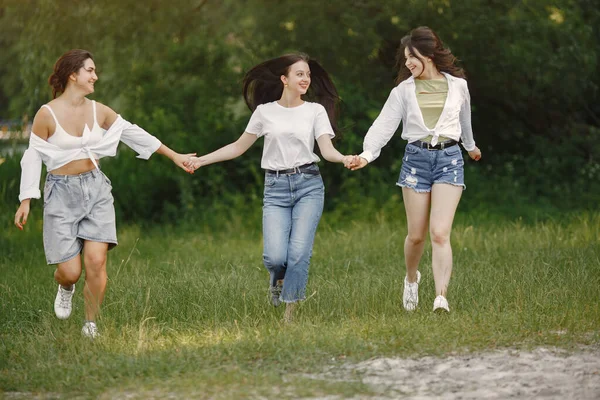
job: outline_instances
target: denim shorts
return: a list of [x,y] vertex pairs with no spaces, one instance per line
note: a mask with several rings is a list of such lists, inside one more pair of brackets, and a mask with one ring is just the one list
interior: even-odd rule
[[93,170],[79,175],[56,175],[48,173],[44,188],[43,238],[45,253],[48,264],[55,264],[65,262],[79,255],[83,248],[83,240],[109,243],[109,250],[117,245],[116,226],[114,204],[114,200],[111,192],[112,188],[110,181],[105,174],[98,170]]
[[445,184],[449,184],[466,188],[464,181],[464,162],[459,144],[440,150],[428,150],[409,143],[405,149],[401,171],[397,184],[397,186],[411,188],[417,192],[431,192],[432,185],[441,183]]

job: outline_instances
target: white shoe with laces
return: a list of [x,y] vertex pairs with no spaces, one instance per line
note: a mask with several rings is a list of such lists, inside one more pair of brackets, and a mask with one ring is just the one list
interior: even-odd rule
[[86,321],[83,326],[82,331],[82,335],[88,338],[93,339],[97,338],[99,335],[97,327],[94,321]]
[[419,299],[418,298],[418,290],[420,279],[421,279],[421,275],[419,271],[417,271],[417,277],[416,282],[410,283],[409,284],[407,276],[405,276],[404,282],[403,305],[406,311],[413,311],[417,308]]
[[433,306],[433,311],[440,311],[445,310],[443,311],[450,312],[449,307],[447,299],[443,296],[439,295],[435,298]]
[[67,319],[71,315],[72,307],[72,300],[75,290],[75,284],[73,284],[71,290],[65,290],[59,283],[58,287],[58,291],[55,299],[54,308],[55,313],[58,319]]

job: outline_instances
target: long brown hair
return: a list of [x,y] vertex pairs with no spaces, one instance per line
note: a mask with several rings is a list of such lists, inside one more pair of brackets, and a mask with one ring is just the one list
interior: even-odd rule
[[[405,66],[405,49],[408,48],[410,52],[416,56],[415,48],[422,56],[431,58],[433,62],[438,70],[460,78],[465,78],[465,74],[463,69],[456,65],[457,59],[448,48],[445,47],[437,34],[431,29],[425,26],[421,26],[414,29],[407,35],[401,39],[401,44],[396,55],[396,66],[398,69],[398,74],[396,80],[397,85],[411,76],[411,71]],[[424,65],[426,60],[419,58]]]
[[72,49],[61,56],[55,63],[53,73],[49,76],[48,81],[49,84],[52,88],[52,94],[53,98],[56,98],[58,94],[64,92],[70,75],[79,71],[79,69],[83,67],[86,60],[90,59],[94,60],[92,54],[88,51],[80,49]]
[[311,83],[306,95],[307,99],[320,103],[326,110],[334,132],[338,134],[337,121],[337,106],[339,102],[339,95],[328,73],[317,61],[311,59],[304,53],[289,54],[260,63],[246,73],[243,80],[243,94],[245,102],[251,111],[255,110],[258,105],[278,100],[282,96],[284,85],[280,78],[283,75],[287,76],[292,65],[300,61],[305,61],[309,66],[311,73]]

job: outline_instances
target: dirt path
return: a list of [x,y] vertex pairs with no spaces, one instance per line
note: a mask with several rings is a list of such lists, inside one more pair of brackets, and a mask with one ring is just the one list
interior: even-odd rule
[[[415,359],[379,358],[347,366],[311,377],[315,379],[330,379],[348,381],[360,381],[370,387],[376,394],[371,399],[407,398],[412,399],[506,399],[510,398],[537,399],[600,399],[600,347],[588,347],[574,353],[556,349],[540,348],[530,352],[513,350],[506,350],[489,353],[459,355],[442,358],[428,357]],[[339,398],[331,395],[330,400]]]

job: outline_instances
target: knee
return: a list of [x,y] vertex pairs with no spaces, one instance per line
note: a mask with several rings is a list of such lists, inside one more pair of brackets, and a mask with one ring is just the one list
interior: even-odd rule
[[431,227],[430,235],[432,243],[438,245],[445,245],[449,243],[450,237],[450,231],[446,229],[439,228],[433,227],[432,229]]
[[282,253],[274,254],[270,254],[267,253],[263,254],[263,261],[264,265],[268,268],[278,268],[285,267],[286,261],[286,255]]
[[308,265],[312,256],[312,248],[301,248],[295,249],[288,254],[288,260],[289,266],[302,265]]
[[79,279],[81,274],[81,270],[76,268],[57,268],[54,275],[56,281],[65,286],[68,285],[75,284]]
[[406,238],[407,243],[413,246],[418,246],[423,244],[425,240],[425,234],[419,234],[409,233]]
[[94,253],[85,255],[84,260],[86,271],[87,272],[99,273],[105,270],[107,258],[107,255],[104,253]]

